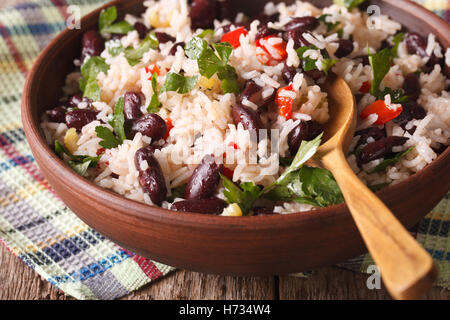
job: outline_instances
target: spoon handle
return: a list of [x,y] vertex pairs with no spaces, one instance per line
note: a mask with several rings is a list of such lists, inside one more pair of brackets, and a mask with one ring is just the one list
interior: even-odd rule
[[341,189],[347,205],[366,245],[380,271],[384,284],[394,299],[419,299],[425,295],[435,282],[437,275],[437,270],[430,255],[424,249],[408,232],[378,197],[363,184],[350,167],[341,149],[335,149],[324,155],[321,160],[323,165],[331,170]]

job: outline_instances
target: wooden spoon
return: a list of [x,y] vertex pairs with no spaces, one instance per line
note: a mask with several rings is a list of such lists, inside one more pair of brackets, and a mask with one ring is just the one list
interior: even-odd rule
[[341,189],[347,205],[367,247],[379,269],[385,285],[394,299],[421,299],[432,286],[437,276],[437,270],[430,255],[423,248],[408,232],[379,198],[364,185],[349,166],[345,155],[353,138],[356,125],[356,114],[354,97],[348,85],[342,78],[331,77],[324,87],[329,96],[330,119],[325,128],[324,139],[325,143],[320,146],[317,155],[321,165],[332,172]]

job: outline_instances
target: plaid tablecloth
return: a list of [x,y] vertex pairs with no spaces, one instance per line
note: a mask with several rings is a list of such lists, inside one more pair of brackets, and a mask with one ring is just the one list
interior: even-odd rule
[[[173,268],[141,257],[119,247],[86,225],[69,210],[53,192],[37,166],[26,141],[20,118],[20,101],[25,78],[35,59],[49,41],[65,27],[68,6],[77,5],[84,14],[103,4],[105,0],[38,0],[0,11],[0,217],[0,240],[12,254],[17,256],[43,277],[67,294],[79,299],[114,299],[125,295],[170,272]],[[439,285],[449,289],[450,261],[450,203],[447,196],[434,210],[423,219],[413,232],[417,239],[432,255],[440,269]],[[373,264],[368,254],[338,265],[356,271],[366,272],[368,265]],[[424,5],[450,20],[450,2],[425,0]]]

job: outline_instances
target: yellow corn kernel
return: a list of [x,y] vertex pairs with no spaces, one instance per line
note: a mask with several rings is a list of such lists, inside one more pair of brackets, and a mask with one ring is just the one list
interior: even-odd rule
[[221,84],[219,79],[215,76],[214,76],[209,79],[203,76],[202,75],[199,81],[199,85],[203,88],[208,90],[212,90],[215,92],[219,92],[221,89]]
[[151,26],[155,28],[163,28],[170,27],[171,14],[168,18],[167,21],[161,21],[159,17],[158,12],[155,10],[150,13],[149,21]]
[[78,144],[77,143],[79,139],[79,137],[77,133],[75,128],[70,128],[66,133],[64,139],[64,144],[69,151],[70,152],[73,154],[78,148]]
[[243,216],[242,210],[241,209],[238,204],[234,203],[232,204],[231,204],[226,208],[224,210],[222,214],[222,216],[233,216],[237,217],[239,216]]

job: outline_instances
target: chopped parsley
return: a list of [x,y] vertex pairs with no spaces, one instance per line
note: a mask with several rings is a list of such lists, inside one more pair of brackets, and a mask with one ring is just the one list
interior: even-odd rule
[[402,103],[407,101],[408,97],[404,95],[404,91],[400,89],[394,90],[389,88],[385,88],[382,92],[380,89],[380,85],[383,80],[389,71],[391,67],[391,61],[392,57],[391,53],[391,49],[386,48],[373,54],[369,54],[369,60],[372,70],[373,79],[370,91],[371,94],[378,99],[383,100],[386,95],[389,94],[391,95],[391,101],[394,103]]
[[390,158],[384,160],[372,170],[369,172],[367,173],[371,174],[384,171],[388,166],[392,166],[396,164],[398,161],[409,153],[415,148],[413,147],[412,147],[407,150],[406,151],[397,153],[394,157]]
[[391,56],[392,58],[396,58],[398,55],[398,50],[399,44],[403,41],[405,36],[404,33],[400,32],[394,36],[392,40],[394,44],[394,45],[390,50]]
[[137,48],[129,47],[124,50],[124,53],[125,57],[130,65],[130,66],[134,66],[138,64],[142,59],[144,54],[150,50],[151,49],[157,49],[159,46],[159,42],[154,33],[152,33],[146,37],[139,45]]
[[122,144],[125,139],[126,141],[126,136],[124,127],[125,121],[123,109],[124,109],[124,99],[125,98],[121,97],[116,104],[114,108],[114,112],[113,119],[109,122],[112,127],[113,127],[114,131]]
[[189,77],[178,74],[174,72],[169,72],[166,76],[165,82],[162,88],[161,87],[161,92],[172,91],[177,92],[180,94],[185,94],[191,91],[195,86],[197,84],[198,76]]
[[237,82],[238,76],[235,69],[232,66],[228,65],[228,61],[233,49],[228,43],[224,43],[212,44],[213,49],[209,47],[207,42],[199,37],[194,37],[185,45],[185,52],[188,57],[193,60],[197,60],[198,65],[201,75],[209,79],[216,73],[218,77],[222,82],[221,88],[224,93],[235,93],[239,92],[239,87]]
[[105,33],[110,34],[126,34],[130,31],[134,30],[133,26],[131,26],[127,21],[122,21],[115,23],[114,22],[117,18],[117,10],[115,6],[113,6],[108,8],[101,11],[99,18],[99,29],[100,33],[105,34]]
[[340,23],[341,22],[331,23],[326,21],[326,19],[328,16],[332,16],[329,14],[322,14],[318,19],[318,20],[323,22],[326,26],[327,27],[327,31],[329,32],[335,29]]
[[110,149],[118,147],[121,143],[120,139],[115,136],[107,127],[102,126],[98,126],[94,129],[97,135],[97,137],[102,139],[99,144],[104,148],[106,149]]
[[68,165],[81,176],[86,176],[87,168],[95,168],[101,156],[94,157],[86,156],[80,156],[71,154],[66,147],[57,140],[55,142],[55,152],[58,154],[64,153],[71,159],[68,161]]
[[224,194],[229,204],[235,203],[238,204],[242,211],[244,216],[248,215],[257,199],[261,196],[261,189],[252,182],[245,182],[238,186],[226,177],[221,175],[223,183],[225,189]]
[[105,42],[105,46],[109,54],[113,57],[114,57],[120,54],[124,49],[122,45],[120,40],[116,39],[114,40],[112,40]]
[[161,103],[158,96],[157,85],[157,74],[158,73],[154,72],[151,79],[152,83],[153,94],[150,102],[147,108],[148,113],[157,113],[160,109]]
[[[304,71],[309,71],[317,69],[319,69],[317,65],[317,60],[304,56],[305,52],[309,50],[318,50],[317,46],[311,45],[309,46],[305,46],[301,47],[296,50],[299,58],[301,59],[302,63],[302,67]],[[322,67],[322,71],[326,74],[328,74],[328,70],[337,62],[335,59],[330,59],[326,57],[324,57],[321,61]]]
[[79,82],[79,85],[84,97],[87,97],[95,101],[100,100],[100,88],[97,82],[97,75],[101,72],[105,73],[109,70],[109,66],[103,58],[97,56],[93,57],[89,57],[86,59],[81,67],[81,71],[82,77]]
[[346,7],[349,11],[357,7],[361,4],[365,2],[367,0],[334,0],[334,3],[338,5],[340,5]]

